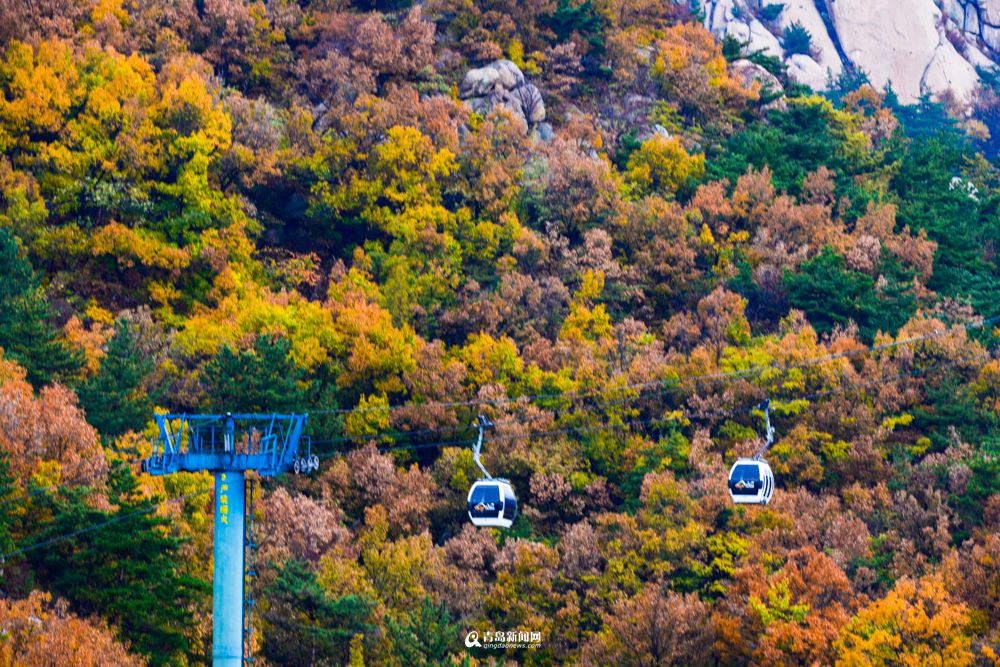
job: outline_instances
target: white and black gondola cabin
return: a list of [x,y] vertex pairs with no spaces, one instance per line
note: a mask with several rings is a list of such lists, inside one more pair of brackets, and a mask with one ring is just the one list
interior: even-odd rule
[[517,515],[518,508],[516,496],[510,482],[505,479],[492,477],[485,468],[480,459],[484,430],[494,425],[481,414],[473,425],[478,428],[478,438],[473,448],[473,460],[483,473],[484,477],[476,481],[469,490],[467,501],[467,511],[472,524],[478,527],[491,527],[507,529],[511,527]]
[[468,514],[471,521],[476,527],[492,527],[508,529],[513,524],[518,510],[516,497],[510,484],[507,480],[495,478],[477,480],[470,489],[467,500]]
[[768,504],[774,492],[774,475],[768,463],[762,459],[750,458],[740,458],[733,465],[729,473],[728,486],[732,501],[739,504]]
[[764,414],[766,433],[765,443],[752,458],[738,458],[731,468],[728,477],[728,488],[732,501],[737,504],[753,504],[768,505],[774,492],[775,480],[773,473],[769,465],[762,457],[774,442],[774,430],[770,420],[770,400],[766,400],[762,405]]

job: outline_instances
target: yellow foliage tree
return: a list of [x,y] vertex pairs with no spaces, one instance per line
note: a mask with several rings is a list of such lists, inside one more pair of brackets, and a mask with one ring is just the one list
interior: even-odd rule
[[681,144],[679,139],[675,137],[654,136],[642,144],[640,148],[630,156],[625,173],[626,181],[631,187],[633,196],[640,197],[655,193],[670,198],[691,179],[698,178],[704,175],[705,167],[705,159],[703,155],[690,155]]
[[712,124],[719,129],[728,130],[738,122],[738,114],[757,94],[741,85],[729,72],[719,43],[710,32],[697,23],[690,22],[672,26],[662,31],[654,42],[654,56],[652,60],[652,77],[659,85],[666,97],[674,102],[682,115],[696,121],[699,125]]
[[315,302],[308,301],[297,293],[280,292],[274,293],[244,277],[233,275],[233,283],[229,291],[215,308],[201,308],[188,320],[184,329],[178,334],[177,343],[186,354],[209,356],[214,355],[222,345],[236,346],[253,339],[260,333],[276,334],[288,338],[295,361],[302,367],[310,370],[330,360],[335,351],[341,349],[342,341],[334,324],[334,318],[330,310]]
[[875,601],[860,611],[843,630],[837,644],[838,659],[836,664],[846,667],[902,665],[909,667],[959,667],[973,664],[974,658],[967,629],[970,620],[965,604],[952,602],[939,575],[931,575],[918,580],[907,578],[900,579],[885,598]]
[[376,393],[398,393],[404,388],[401,375],[415,366],[414,355],[418,339],[412,328],[407,325],[395,326],[391,313],[380,303],[383,295],[366,270],[357,265],[364,264],[363,256],[357,255],[354,267],[331,280],[328,305],[333,315],[333,331],[338,338],[337,353],[345,357],[345,369],[336,382],[341,386],[362,390],[372,386]]
[[523,361],[519,355],[516,345],[513,340],[505,336],[498,339],[484,333],[471,336],[468,344],[458,352],[458,356],[466,365],[468,372],[468,378],[474,388],[493,383],[500,383],[508,385],[513,381],[519,380],[523,372]]
[[604,273],[597,271],[586,271],[583,276],[581,287],[575,294],[570,306],[570,312],[564,321],[560,334],[561,339],[576,341],[598,341],[607,337],[611,334],[612,328],[610,317],[603,304],[593,305],[593,301],[604,291]]

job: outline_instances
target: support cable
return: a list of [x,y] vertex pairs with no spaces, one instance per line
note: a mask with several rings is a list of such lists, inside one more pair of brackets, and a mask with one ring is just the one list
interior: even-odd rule
[[102,522],[62,535],[43,540],[27,546],[16,549],[0,556],[0,561],[5,562],[10,559],[24,554],[34,550],[42,548],[125,521],[135,517],[150,513],[170,503],[181,502],[209,493],[209,489],[202,490],[169,498],[147,507],[122,515],[117,516]]
[[[210,493],[211,488],[166,499],[153,505],[62,535],[46,539],[1,555],[0,562],[4,562],[34,550],[46,547],[156,510],[170,503],[181,502]],[[791,400],[808,400],[824,396],[843,393],[892,380],[911,377],[963,363],[989,359],[993,356],[989,352],[971,357],[950,360],[934,366],[917,369],[890,377],[874,378],[868,381],[803,395]],[[589,427],[571,427],[521,434],[510,434],[495,436],[494,441],[508,440],[531,439],[574,432],[579,433],[620,429],[662,423],[666,420],[662,417]],[[456,446],[467,446],[478,442],[474,440],[457,440],[448,442],[432,443],[385,448],[385,451],[395,451]],[[689,417],[696,419],[719,418],[745,414],[754,408],[735,408],[731,410],[705,413]],[[765,419],[767,423],[768,441],[758,454],[762,455],[773,440],[773,430],[769,419],[770,398],[765,408]],[[319,456],[326,458],[340,454],[335,452]],[[65,484],[45,488],[49,490],[67,485]],[[489,426],[481,426],[480,437],[483,429]]]
[[[826,354],[791,365],[763,364],[736,371],[722,372],[684,378],[682,382],[691,382],[735,379],[755,376],[769,370],[780,371],[795,370],[842,359],[847,359],[934,339],[964,330],[976,329],[1000,322],[1000,315],[941,329],[924,334],[867,347]],[[383,406],[368,406],[361,408],[350,408],[310,411],[312,415],[327,414],[345,415],[378,412],[393,412],[406,409],[421,409],[497,405],[520,401],[534,401],[573,398],[582,398],[603,393],[605,389],[577,392],[559,392],[490,399],[478,399]],[[657,380],[611,388],[615,390],[649,388],[663,385],[663,381]]]

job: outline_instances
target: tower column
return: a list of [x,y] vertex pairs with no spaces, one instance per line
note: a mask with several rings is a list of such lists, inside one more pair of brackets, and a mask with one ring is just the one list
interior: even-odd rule
[[243,472],[215,472],[214,554],[213,609],[213,667],[242,667],[243,659],[244,527],[245,478]]

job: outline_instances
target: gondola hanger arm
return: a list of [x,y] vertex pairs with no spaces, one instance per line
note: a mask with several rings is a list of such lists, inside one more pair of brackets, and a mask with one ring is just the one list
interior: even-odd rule
[[753,458],[755,460],[760,460],[765,452],[768,450],[773,443],[774,439],[774,429],[770,421],[769,410],[770,412],[770,399],[768,399],[763,402],[762,407],[764,412],[765,422],[765,427],[766,439],[764,444],[756,453]]
[[485,429],[494,427],[493,423],[483,415],[479,415],[473,425],[478,429],[478,437],[473,449],[473,459],[476,464],[481,470],[487,479],[492,479],[492,477],[485,468],[482,463],[480,457],[484,434]]

